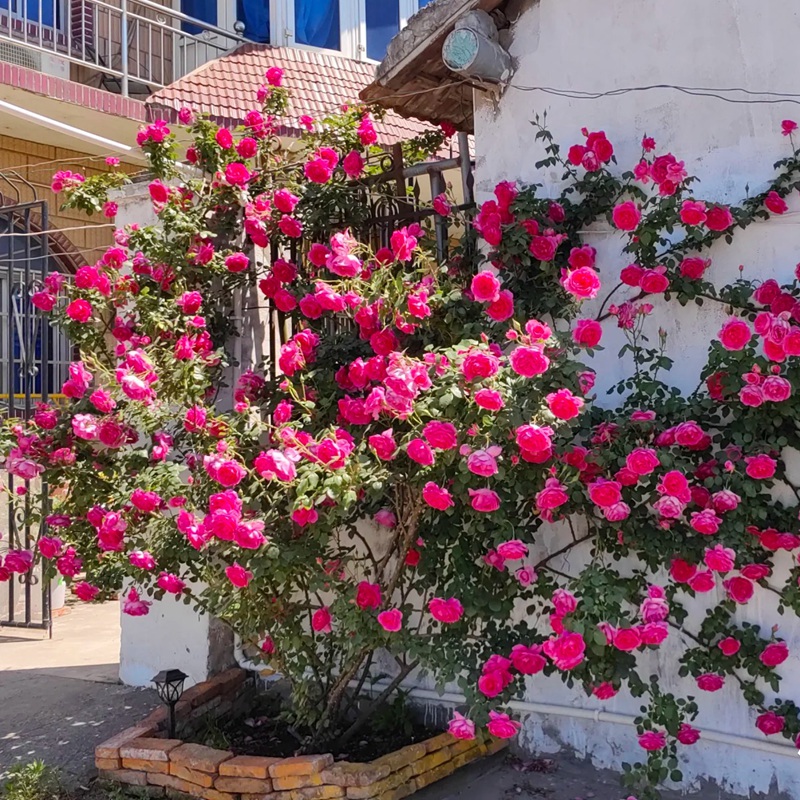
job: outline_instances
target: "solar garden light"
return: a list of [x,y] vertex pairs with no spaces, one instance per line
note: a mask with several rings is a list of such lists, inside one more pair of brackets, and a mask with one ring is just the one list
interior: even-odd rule
[[160,700],[169,707],[169,738],[174,738],[175,734],[175,706],[183,692],[184,681],[188,676],[179,669],[161,670],[152,680],[155,685]]

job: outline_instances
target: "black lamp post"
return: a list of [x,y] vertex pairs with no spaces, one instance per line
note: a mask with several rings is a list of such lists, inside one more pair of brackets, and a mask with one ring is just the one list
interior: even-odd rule
[[152,680],[155,684],[159,697],[164,704],[168,705],[169,709],[169,738],[174,738],[175,734],[175,706],[183,692],[183,685],[185,680],[188,676],[179,669],[161,670]]

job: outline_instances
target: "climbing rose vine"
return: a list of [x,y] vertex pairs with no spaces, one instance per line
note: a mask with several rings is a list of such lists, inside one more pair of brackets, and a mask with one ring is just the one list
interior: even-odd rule
[[[503,181],[477,210],[461,207],[453,194],[434,197],[430,214],[373,242],[366,207],[380,187],[376,130],[367,109],[355,106],[325,120],[300,119],[304,134],[287,149],[275,135],[288,121],[283,75],[273,68],[242,126],[233,132],[182,109],[192,142],[184,153],[164,121],[142,128],[138,140],[153,170],[148,190],[160,224],[117,231],[115,246],[71,276],[50,275],[32,297],[81,350],[61,391],[69,404],[42,404],[31,420],[8,422],[6,469],[19,480],[43,479],[52,488],[51,507],[29,512],[44,524],[35,552],[10,551],[3,558],[0,579],[29,571],[37,558],[71,582],[76,596],[90,603],[121,591],[126,614],[147,615],[154,598],[184,600],[228,622],[246,644],[291,681],[293,728],[304,751],[344,746],[411,673],[430,672],[439,684],[457,683],[467,699],[449,727],[458,738],[472,738],[480,725],[497,737],[514,737],[520,726],[507,703],[552,674],[602,701],[622,691],[646,698],[636,728],[643,759],[626,769],[625,782],[647,795],[665,779],[680,780],[679,754],[702,737],[702,695],[734,683],[752,708],[759,734],[794,739],[800,732],[797,706],[779,693],[781,666],[790,654],[779,623],[767,630],[740,621],[740,608],[771,594],[781,615],[800,612],[800,526],[785,454],[799,445],[800,284],[746,279],[718,288],[709,251],[757,219],[783,214],[800,181],[797,150],[776,165],[776,176],[763,192],[731,207],[701,199],[682,162],[645,136],[639,162],[620,174],[606,133],[586,131],[565,155],[537,119],[532,134],[545,150],[540,166],[564,171],[562,195],[547,199],[534,188]],[[670,386],[664,337],[650,321],[655,304],[723,304],[729,316],[712,342],[697,391],[684,395]],[[624,331],[631,374],[616,387],[617,407],[597,403],[591,360],[614,324]],[[127,180],[120,174],[90,178],[60,172],[53,181],[72,207],[113,214],[106,192]],[[666,647],[693,688],[676,697],[647,675],[650,654]],[[275,363],[231,365],[237,335],[251,342],[279,333],[284,337]],[[619,233],[624,261],[602,264],[581,233],[598,220]],[[465,225],[447,263],[437,262],[431,220]],[[371,672],[390,673],[377,703],[360,697]],[[407,146],[406,153],[435,150],[450,131]]]

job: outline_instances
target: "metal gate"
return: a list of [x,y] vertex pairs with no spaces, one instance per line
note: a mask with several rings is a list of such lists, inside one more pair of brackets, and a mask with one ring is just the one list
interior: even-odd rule
[[[68,342],[31,303],[30,299],[50,271],[58,270],[58,264],[49,249],[47,204],[44,200],[0,206],[0,410],[6,418],[28,419],[35,411],[37,403],[54,399],[53,388],[60,387],[64,379],[70,355]],[[45,523],[29,523],[30,510],[40,503],[45,512],[48,504],[48,488],[43,480],[22,480],[3,470],[0,478],[9,491],[0,495],[0,556],[9,550],[20,549],[35,551]],[[0,583],[0,626],[51,629],[50,581],[43,581],[41,569],[37,568],[22,575],[12,574],[6,584]],[[16,509],[9,501],[9,495],[17,495],[21,507]]]

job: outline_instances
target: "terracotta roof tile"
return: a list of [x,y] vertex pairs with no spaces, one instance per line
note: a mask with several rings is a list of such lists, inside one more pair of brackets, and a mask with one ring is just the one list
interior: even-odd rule
[[[149,117],[166,116],[174,121],[179,107],[184,106],[208,113],[220,124],[235,126],[249,110],[256,108],[256,92],[264,80],[264,73],[270,66],[278,66],[285,70],[284,85],[291,91],[292,96],[288,118],[292,122],[282,133],[290,135],[298,132],[297,122],[299,115],[308,114],[318,120],[334,112],[342,105],[359,102],[359,92],[373,80],[375,65],[316,51],[256,44],[245,44],[229,54],[209,62],[152,95],[146,101]],[[431,128],[427,123],[402,117],[389,110],[383,121],[375,124],[380,144],[388,145],[414,136]]]

